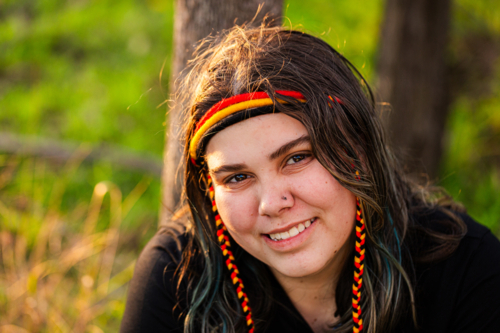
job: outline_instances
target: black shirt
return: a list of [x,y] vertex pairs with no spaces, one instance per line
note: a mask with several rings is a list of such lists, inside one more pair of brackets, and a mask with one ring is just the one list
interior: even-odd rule
[[[411,318],[402,323],[400,332],[491,332],[500,333],[500,243],[486,227],[480,225],[467,216],[462,215],[468,230],[455,252],[448,258],[435,264],[417,267],[417,279],[415,290],[417,317],[419,328],[415,328]],[[133,279],[129,287],[127,303],[121,326],[121,333],[144,332],[183,332],[183,318],[177,305],[176,286],[172,283],[174,272],[181,258],[182,250],[187,242],[187,236],[174,227],[170,230],[162,230],[153,237],[142,252],[137,262]],[[272,286],[276,302],[272,319],[265,332],[289,332],[312,333],[311,329],[293,305],[284,291],[276,280],[272,279]]]

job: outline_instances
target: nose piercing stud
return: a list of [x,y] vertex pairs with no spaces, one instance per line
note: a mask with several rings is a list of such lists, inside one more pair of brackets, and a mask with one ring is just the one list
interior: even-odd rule
[[287,200],[287,197],[283,196],[282,198],[283,200]]

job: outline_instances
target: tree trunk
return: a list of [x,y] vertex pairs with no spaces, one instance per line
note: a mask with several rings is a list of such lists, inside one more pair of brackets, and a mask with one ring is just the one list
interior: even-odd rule
[[431,178],[437,175],[442,149],[444,126],[450,103],[449,91],[446,76],[446,55],[451,9],[450,0],[387,0],[381,38],[381,48],[379,54],[377,88],[382,101],[390,103],[390,111],[382,116],[393,147],[403,154],[403,160],[412,172],[427,172]]
[[[176,80],[179,80],[179,75],[192,55],[196,43],[210,34],[214,35],[221,30],[231,28],[235,23],[240,24],[250,21],[255,15],[262,0],[177,0],[175,11],[174,36],[174,52],[169,89],[172,93],[176,91]],[[179,135],[180,134],[179,111],[174,108],[169,111],[168,118],[169,129],[167,130],[164,157],[164,166],[162,174],[162,204],[160,210],[160,222],[165,221],[178,207],[180,200],[182,185],[182,166],[180,162],[182,151]],[[255,21],[255,25],[260,25],[264,16],[269,13],[271,17],[276,18],[275,24],[281,24],[283,0],[266,0]]]

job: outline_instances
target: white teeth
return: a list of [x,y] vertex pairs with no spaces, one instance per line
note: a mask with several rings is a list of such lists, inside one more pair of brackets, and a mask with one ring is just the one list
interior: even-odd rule
[[293,237],[299,234],[299,230],[295,227],[291,228],[289,231],[290,237]]
[[281,239],[287,239],[291,236],[290,235],[288,231],[284,232],[283,232],[279,235],[281,235]]
[[293,227],[289,230],[285,232],[277,233],[273,234],[269,234],[270,238],[276,241],[280,240],[284,240],[297,235],[302,232],[311,225],[311,223],[315,221],[316,218],[312,218],[312,219],[305,222],[304,224],[300,223],[298,225]]

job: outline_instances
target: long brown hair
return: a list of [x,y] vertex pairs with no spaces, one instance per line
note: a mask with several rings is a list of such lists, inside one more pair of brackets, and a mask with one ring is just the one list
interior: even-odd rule
[[[367,234],[364,285],[362,300],[364,328],[366,332],[392,332],[404,318],[415,318],[414,297],[415,263],[441,260],[454,251],[465,231],[465,225],[454,212],[458,207],[438,189],[418,185],[405,176],[396,159],[387,146],[372,91],[361,75],[347,59],[322,40],[302,32],[264,25],[258,28],[251,28],[238,26],[203,41],[197,50],[195,59],[190,63],[176,98],[185,111],[185,150],[184,199],[191,212],[191,239],[185,251],[178,278],[187,281],[191,292],[185,319],[185,332],[209,332],[219,329],[226,332],[245,331],[236,295],[224,269],[223,259],[217,244],[213,215],[207,193],[204,169],[189,162],[188,146],[197,122],[214,104],[225,98],[248,92],[264,91],[275,101],[277,96],[276,90],[291,90],[301,92],[308,102],[303,105],[281,95],[289,104],[274,103],[276,110],[299,120],[308,130],[315,157],[343,186],[363,201]],[[266,267],[235,244],[235,255],[245,284],[252,286],[254,315],[257,331],[266,325],[266,310],[271,307],[272,292]],[[353,265],[350,261],[345,264],[336,291],[338,313],[341,317],[341,326],[336,328],[336,332],[352,331],[352,315],[350,305]],[[417,216],[433,210],[440,210],[449,216],[438,229],[420,223]],[[343,103],[332,103],[328,96],[337,96]],[[358,180],[353,172],[353,167],[361,173]]]

